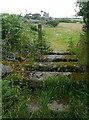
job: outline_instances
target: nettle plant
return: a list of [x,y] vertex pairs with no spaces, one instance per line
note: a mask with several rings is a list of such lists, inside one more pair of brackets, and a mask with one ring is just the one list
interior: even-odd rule
[[3,56],[7,55],[12,51],[18,50],[19,52],[21,50],[22,44],[23,38],[22,40],[23,35],[21,34],[24,34],[24,24],[25,20],[21,15],[11,14],[13,15],[6,14],[4,14],[0,17],[2,17],[2,43],[3,49],[2,47],[3,53],[2,51],[3,55]]
[[2,15],[2,39],[7,43],[5,44],[13,46],[18,44],[17,43],[21,44],[19,43],[22,41],[18,38],[20,38],[23,27],[24,19],[19,15],[12,14],[14,15],[3,14],[5,15]]
[[[38,32],[37,25],[31,23],[27,21],[26,20],[23,16],[14,14],[8,15],[10,14],[3,14],[1,15],[2,19],[2,43],[3,49],[2,47],[3,52],[2,50],[3,57],[4,59],[12,55],[9,53],[13,52],[15,52],[13,53],[18,52],[20,56],[21,56],[24,51],[26,52],[27,50],[28,54],[28,55],[30,58],[31,56],[29,56],[30,55],[32,55],[32,56],[33,57],[37,56],[38,53],[39,55],[39,48],[43,47],[44,49],[48,50],[49,48],[48,49],[48,44],[46,44],[46,41],[45,34],[42,33],[43,37],[43,44],[41,45],[38,40]],[[26,55],[27,56],[27,52]],[[36,56],[35,54],[36,53]]]

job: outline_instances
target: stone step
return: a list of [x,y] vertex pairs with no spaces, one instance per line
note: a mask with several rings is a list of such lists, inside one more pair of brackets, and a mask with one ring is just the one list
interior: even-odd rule
[[54,77],[62,75],[64,75],[68,77],[71,75],[71,72],[50,72],[36,71],[35,73],[35,71],[31,73],[31,76],[29,76],[30,81],[32,86],[35,88],[39,87],[39,86],[43,85],[44,80],[48,78],[48,77],[52,77],[53,76]]
[[29,71],[49,71],[54,72],[52,71],[61,72],[82,72],[83,70],[84,69],[80,68],[77,62],[37,62],[31,65],[26,65],[25,63],[25,69]]
[[38,61],[43,62],[61,62],[59,61],[64,62],[77,62],[78,60],[76,56],[77,55],[45,55],[43,56],[39,56]]
[[68,51],[53,51],[48,53],[50,55],[75,55],[75,53]]
[[[45,102],[45,105],[48,107],[45,109],[49,110],[48,109],[54,112],[54,111],[57,112],[68,112],[70,107],[68,103],[66,101],[66,104],[65,104],[59,101],[62,99],[59,100],[52,100],[48,103]],[[26,103],[28,113],[30,114],[36,112],[34,113],[38,112],[37,113],[41,110],[39,109],[42,108],[42,99],[38,98],[29,98]],[[64,100],[63,97],[62,100]],[[44,109],[44,108],[43,107],[43,109]]]
[[33,71],[31,74],[31,76],[29,76],[29,79],[33,87],[36,88],[43,85],[44,81],[45,80],[49,77],[53,77],[62,76],[62,75],[68,77],[69,78],[73,78],[78,79],[79,78],[80,79],[81,77],[81,80],[86,80],[83,78],[87,78],[87,74],[86,73],[82,73],[68,72],[50,72],[36,71],[37,72]]

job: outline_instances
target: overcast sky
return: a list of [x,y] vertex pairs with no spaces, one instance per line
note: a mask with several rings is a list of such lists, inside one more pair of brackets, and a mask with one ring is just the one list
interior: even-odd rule
[[75,13],[76,13],[75,10],[76,9],[77,9],[75,4],[73,3],[76,3],[77,0],[1,0],[0,3],[0,13],[16,13],[20,14],[21,13],[25,14],[27,9],[27,13],[40,13],[41,10],[46,12],[49,13],[50,16],[53,17],[74,17]]

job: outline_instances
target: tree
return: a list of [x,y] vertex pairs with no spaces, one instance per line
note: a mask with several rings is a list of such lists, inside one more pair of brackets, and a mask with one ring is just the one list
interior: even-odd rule
[[38,13],[32,14],[32,17],[30,18],[35,19],[39,19],[37,20],[41,19],[41,15]]
[[84,23],[84,29],[82,29],[86,32],[88,32],[89,30],[89,0],[88,2],[84,2],[78,3],[80,11],[79,10],[78,15],[83,17]]
[[[81,35],[80,46],[80,51],[81,49],[80,56],[80,62],[81,60],[84,61],[82,62],[87,61],[83,64],[86,65],[86,69],[88,73],[89,71],[89,49],[88,51],[89,47],[89,1],[87,2],[81,2],[76,5],[78,5],[80,10],[79,9],[78,15],[83,17],[84,23],[83,30],[83,34]],[[82,57],[83,55],[83,59]]]
[[29,19],[27,20],[31,19],[32,15],[33,14],[29,13],[25,15],[24,14],[24,18]]

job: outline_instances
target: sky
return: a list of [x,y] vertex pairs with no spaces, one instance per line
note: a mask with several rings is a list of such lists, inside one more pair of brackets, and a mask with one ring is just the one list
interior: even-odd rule
[[50,14],[48,15],[51,17],[57,18],[62,17],[75,17],[74,15],[76,14],[75,9],[78,10],[78,7],[77,9],[75,4],[77,0],[1,0],[0,3],[0,13],[6,13],[19,14],[23,13],[21,14],[32,13],[42,13],[39,11],[44,11]]

